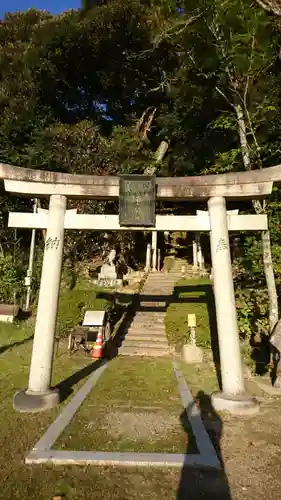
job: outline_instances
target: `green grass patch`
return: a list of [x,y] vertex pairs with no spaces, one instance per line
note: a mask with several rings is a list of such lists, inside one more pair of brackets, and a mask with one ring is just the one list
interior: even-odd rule
[[180,280],[176,285],[174,291],[175,302],[171,302],[168,308],[165,321],[168,340],[170,344],[175,345],[180,349],[184,343],[189,342],[190,334],[188,324],[188,314],[195,314],[197,324],[196,333],[197,345],[210,348],[211,344],[211,328],[213,326],[215,316],[214,309],[214,302],[211,283],[207,277],[194,280]]
[[55,446],[64,449],[128,452],[187,452],[197,453],[195,440],[188,421],[184,416],[177,383],[170,360],[138,359],[118,358],[111,362],[97,384]]
[[190,390],[193,396],[196,397],[197,393],[201,391],[208,395],[212,394],[214,392],[219,391],[219,385],[216,370],[209,363],[205,362],[199,364],[195,364],[191,365],[184,362],[180,360],[179,364],[181,372],[184,376]]
[[33,338],[33,328],[31,324],[22,323],[16,323],[12,324],[8,323],[0,323],[0,354],[8,349],[14,345],[20,345],[24,343],[29,339]]

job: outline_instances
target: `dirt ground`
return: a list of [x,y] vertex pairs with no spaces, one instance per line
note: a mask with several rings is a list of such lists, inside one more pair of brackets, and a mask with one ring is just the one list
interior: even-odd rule
[[224,414],[221,418],[221,453],[224,464],[225,474],[228,479],[232,500],[249,499],[277,499],[281,498],[281,415],[280,411],[281,403],[280,398],[263,397],[259,396],[261,407],[258,415],[250,417],[235,417]]

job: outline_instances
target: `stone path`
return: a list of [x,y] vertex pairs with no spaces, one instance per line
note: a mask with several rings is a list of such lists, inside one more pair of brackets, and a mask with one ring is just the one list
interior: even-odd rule
[[[143,288],[140,298],[140,302],[132,321],[128,329],[124,340],[119,352],[120,355],[138,356],[148,356],[153,357],[169,355],[170,351],[165,332],[165,318],[167,307],[172,299],[174,286],[181,277],[181,271],[182,261],[176,261],[175,267],[169,272],[158,272],[149,274]],[[185,267],[188,267],[185,262]],[[192,274],[191,268],[189,271]]]

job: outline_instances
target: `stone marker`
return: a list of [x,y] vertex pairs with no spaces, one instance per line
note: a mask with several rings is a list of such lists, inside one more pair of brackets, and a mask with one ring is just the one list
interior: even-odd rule
[[194,314],[188,314],[188,326],[190,329],[190,344],[185,344],[182,349],[182,360],[189,364],[194,363],[201,363],[203,360],[203,350],[200,348],[196,346],[196,315]]
[[188,364],[197,363],[201,363],[203,360],[203,353],[202,349],[195,345],[187,344],[185,344],[182,349],[182,360]]
[[101,268],[101,270],[98,276],[98,284],[107,287],[107,286],[112,287],[116,285],[117,283],[117,276],[116,269],[115,265],[112,266],[108,264],[103,264]]

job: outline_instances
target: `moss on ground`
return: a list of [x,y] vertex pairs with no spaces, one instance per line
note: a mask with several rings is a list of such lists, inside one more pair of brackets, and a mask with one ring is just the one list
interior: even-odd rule
[[188,447],[189,452],[197,453],[197,449],[193,434],[187,418],[182,421],[183,408],[178,389],[177,382],[170,359],[154,359],[118,358],[110,362],[106,370],[75,416],[73,421],[64,432],[56,445],[58,448],[82,450],[144,452],[185,452]]

